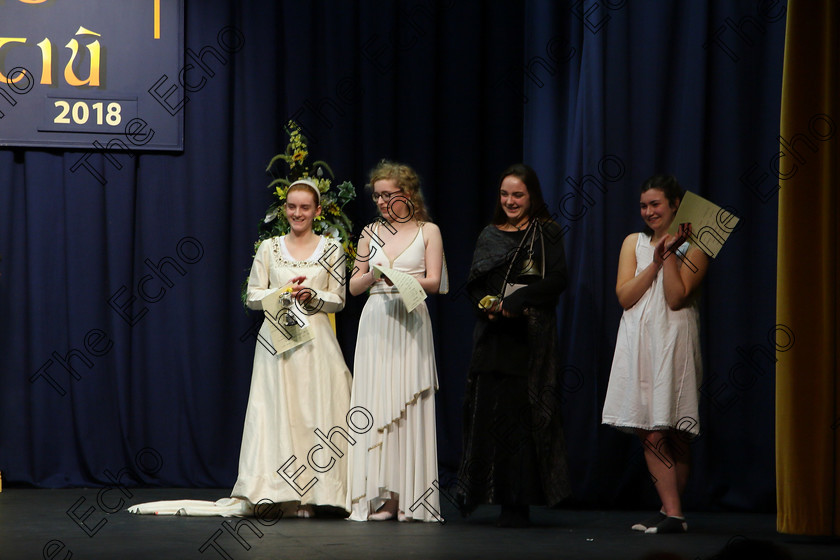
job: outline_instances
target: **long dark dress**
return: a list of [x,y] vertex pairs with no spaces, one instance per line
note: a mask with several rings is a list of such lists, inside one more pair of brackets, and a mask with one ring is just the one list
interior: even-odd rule
[[[473,350],[465,394],[463,457],[459,471],[458,492],[464,514],[470,512],[479,504],[528,505],[555,505],[570,494],[565,442],[560,411],[561,386],[555,306],[568,281],[560,228],[553,222],[542,222],[542,232],[545,248],[545,276],[506,297],[502,307],[522,315],[491,320],[481,311],[474,331]],[[466,289],[475,304],[486,295],[495,295],[501,292],[511,259],[519,258],[516,250],[526,231],[505,232],[490,224],[479,236]]]

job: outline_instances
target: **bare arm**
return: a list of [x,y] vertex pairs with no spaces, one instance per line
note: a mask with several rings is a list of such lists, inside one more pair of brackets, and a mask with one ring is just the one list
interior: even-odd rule
[[427,294],[437,294],[440,288],[443,260],[443,251],[441,234],[438,225],[431,223],[425,223],[423,226],[423,232],[425,243],[425,264],[426,270],[425,277],[418,277],[416,278]]
[[[672,246],[672,251],[664,260],[664,290],[666,302],[671,310],[681,309],[687,305],[696,289],[700,286],[708,268],[709,258],[703,251],[698,248],[690,246],[684,257],[677,256],[674,252],[677,248],[677,240]],[[667,246],[668,241],[663,245]]]
[[635,248],[639,234],[635,233],[625,237],[620,253],[616,288],[616,292],[620,305],[625,309],[631,308],[651,286],[661,266],[661,260],[657,259],[656,252],[654,256],[654,260],[637,276],[635,272],[637,265],[635,254]]
[[370,252],[370,232],[367,227],[363,229],[357,248],[357,257],[354,264],[354,270],[349,282],[349,291],[353,296],[357,296],[365,292],[375,281],[372,271],[370,270],[369,261],[373,256]]

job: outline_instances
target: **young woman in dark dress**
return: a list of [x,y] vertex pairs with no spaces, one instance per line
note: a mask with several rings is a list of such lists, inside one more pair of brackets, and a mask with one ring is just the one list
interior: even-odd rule
[[[502,173],[493,221],[479,235],[467,285],[467,289],[478,313],[464,405],[464,453],[459,472],[459,491],[463,514],[467,514],[481,504],[501,504],[500,526],[521,527],[529,525],[529,505],[555,505],[570,494],[564,437],[559,407],[561,385],[555,308],[560,294],[568,284],[561,230],[549,217],[536,173],[525,164],[514,164]],[[487,301],[486,296],[502,296],[506,283],[527,284],[497,301]]]

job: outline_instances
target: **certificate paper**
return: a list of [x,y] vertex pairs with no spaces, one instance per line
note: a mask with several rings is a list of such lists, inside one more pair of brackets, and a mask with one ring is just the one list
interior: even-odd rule
[[372,267],[376,273],[386,276],[394,285],[397,289],[405,305],[408,312],[412,311],[427,298],[427,294],[415,277],[409,274],[401,272],[374,264],[373,263]]
[[[298,305],[294,304],[289,308],[280,307],[280,292],[278,291],[266,297],[262,301],[265,318],[270,324],[271,340],[272,345],[276,352],[281,354],[314,338],[314,334],[311,329],[308,321]],[[285,325],[294,320],[294,325]]]
[[675,217],[668,231],[669,234],[676,234],[681,223],[691,223],[692,231],[688,241],[696,245],[710,257],[715,258],[732,232],[736,227],[740,219],[730,212],[693,193],[686,191]]

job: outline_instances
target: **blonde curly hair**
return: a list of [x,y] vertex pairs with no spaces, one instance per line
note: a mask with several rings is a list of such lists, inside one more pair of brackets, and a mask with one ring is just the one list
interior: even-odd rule
[[409,166],[404,164],[383,159],[370,173],[368,187],[371,191],[375,182],[382,180],[390,180],[405,194],[412,206],[412,218],[418,221],[425,222],[431,221],[425,205],[420,185],[420,176]]

